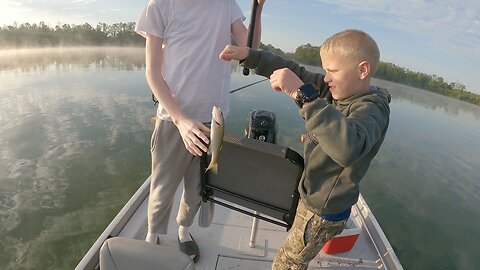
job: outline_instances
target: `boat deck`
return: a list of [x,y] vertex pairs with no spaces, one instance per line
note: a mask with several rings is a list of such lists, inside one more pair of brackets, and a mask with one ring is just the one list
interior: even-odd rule
[[[215,213],[212,225],[207,228],[200,228],[196,219],[191,228],[191,233],[200,248],[200,257],[195,269],[215,270],[250,269],[254,270],[271,269],[271,263],[279,247],[286,237],[287,233],[283,227],[259,220],[255,249],[248,246],[251,232],[253,218],[249,216],[215,204]],[[359,267],[363,269],[403,269],[391,247],[365,202],[361,197],[359,201],[354,207],[347,227],[356,227],[360,234],[353,248],[348,252],[331,255],[320,252],[310,264],[308,269],[349,269]],[[146,218],[147,210],[149,179],[147,179],[137,192],[124,207],[76,268],[77,269],[94,269],[98,261],[98,250],[105,239],[110,236],[120,236],[138,239],[145,239],[147,224]],[[175,218],[178,208],[182,185],[179,186],[174,202],[167,235],[160,240],[162,245],[178,248],[177,239],[177,226]]]

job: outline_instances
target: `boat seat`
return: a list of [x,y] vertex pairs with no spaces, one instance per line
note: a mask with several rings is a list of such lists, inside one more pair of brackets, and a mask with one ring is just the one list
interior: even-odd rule
[[190,257],[177,249],[170,247],[155,245],[141,240],[119,237],[115,237],[106,240],[103,244],[100,250],[100,270],[129,270],[133,269],[152,270],[156,270],[160,269],[165,270],[194,270],[195,268],[194,263]]
[[[209,162],[207,155],[203,155],[201,161],[202,196],[204,201],[210,200],[215,203],[260,219],[285,227],[289,229],[293,223],[298,203],[299,195],[297,188],[303,171],[303,159],[301,155],[286,147],[245,137],[236,137],[226,133],[218,159],[218,175],[211,171],[204,172]],[[238,207],[238,206],[260,212],[262,216]]]

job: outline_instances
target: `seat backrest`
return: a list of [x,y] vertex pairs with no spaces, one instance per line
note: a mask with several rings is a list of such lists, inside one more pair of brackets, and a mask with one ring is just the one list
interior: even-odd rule
[[[241,138],[230,135],[225,135],[218,161],[218,175],[210,171],[202,174],[202,193],[204,200],[208,199],[218,203],[214,198],[219,198],[250,209],[284,222],[282,224],[274,223],[289,228],[293,222],[299,197],[297,187],[303,171],[303,158],[297,153],[289,148],[248,138]],[[208,160],[205,156],[201,163],[201,172],[205,171]],[[232,206],[233,210],[239,210]]]
[[189,256],[176,249],[169,247],[151,244],[141,240],[118,237],[107,239],[103,244],[100,251],[100,270],[129,270],[133,269],[152,270],[156,270],[160,269],[165,270],[195,270],[195,266],[194,263]]

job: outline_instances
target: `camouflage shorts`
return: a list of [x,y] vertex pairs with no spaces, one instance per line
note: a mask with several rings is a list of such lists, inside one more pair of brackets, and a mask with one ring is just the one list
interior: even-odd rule
[[326,242],[327,242],[336,235],[342,232],[346,224],[346,220],[336,222],[328,221],[313,213],[306,208],[302,201],[299,201],[294,222],[290,230],[286,239],[275,258],[272,265],[272,270],[298,270],[307,269],[309,263],[320,251]]

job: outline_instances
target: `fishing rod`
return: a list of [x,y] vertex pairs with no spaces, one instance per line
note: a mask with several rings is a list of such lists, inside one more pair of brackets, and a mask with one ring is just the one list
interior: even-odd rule
[[[258,0],[252,0],[252,11],[251,13],[249,26],[250,28],[249,30],[247,43],[247,47],[252,48],[253,43],[253,39],[255,27],[256,16],[258,4]],[[250,70],[246,67],[244,67],[243,71],[243,75],[248,76],[250,72]],[[240,63],[243,62],[242,60]]]
[[[243,86],[230,91],[229,94],[230,92],[230,94],[238,91],[251,86],[267,80],[269,79],[267,78],[263,78],[265,79],[262,79],[258,81]],[[248,68],[247,69],[248,71]]]

